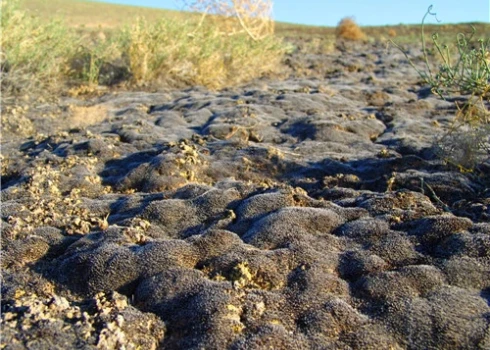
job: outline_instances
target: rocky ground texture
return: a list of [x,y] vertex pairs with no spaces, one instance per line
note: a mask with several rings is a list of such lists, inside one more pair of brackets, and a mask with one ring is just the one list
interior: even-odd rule
[[457,112],[454,104],[431,94],[400,52],[383,44],[338,48],[328,53],[295,53],[286,59],[291,75],[287,80],[258,80],[246,86],[214,92],[201,88],[160,92],[114,92],[86,101],[63,97],[55,104],[45,103],[29,109],[20,106],[3,122],[1,211],[2,225],[2,348],[9,349],[161,349],[490,349],[490,164],[483,162],[472,174],[440,160],[434,140],[446,130]]

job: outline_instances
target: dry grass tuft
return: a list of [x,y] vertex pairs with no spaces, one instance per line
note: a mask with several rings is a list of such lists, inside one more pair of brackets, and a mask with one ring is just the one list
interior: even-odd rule
[[356,41],[364,40],[367,38],[365,33],[361,29],[354,20],[354,19],[350,17],[346,17],[341,20],[337,26],[336,31],[336,35],[337,39],[349,40]]
[[152,23],[139,19],[133,26],[124,32],[123,51],[128,53],[130,71],[132,75],[132,81],[137,85],[144,85],[152,82],[165,81],[177,85],[201,85],[216,89],[241,83],[278,70],[284,51],[284,47],[280,41],[272,37],[265,38],[259,41],[254,40],[244,33],[228,36],[222,35],[221,25],[213,23],[203,23],[197,30],[194,22],[179,22],[168,20]]
[[272,10],[273,4],[271,0],[190,0],[192,1],[181,0],[189,10],[203,13],[202,20],[210,16],[214,22],[218,18],[221,23],[220,26],[223,30],[223,34],[228,35],[242,34],[246,33],[254,40],[261,40],[274,34],[274,22],[272,16]]

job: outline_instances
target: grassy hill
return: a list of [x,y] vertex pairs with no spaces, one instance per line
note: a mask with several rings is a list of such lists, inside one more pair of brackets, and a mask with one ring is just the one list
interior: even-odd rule
[[112,4],[93,1],[73,0],[51,0],[47,1],[41,0],[23,0],[22,7],[31,14],[36,15],[45,19],[51,19],[56,17],[63,18],[68,25],[76,27],[95,28],[100,26],[103,28],[114,28],[131,23],[137,17],[144,17],[150,21],[156,21],[165,18],[182,19],[189,16],[189,14],[177,11],[122,5]]

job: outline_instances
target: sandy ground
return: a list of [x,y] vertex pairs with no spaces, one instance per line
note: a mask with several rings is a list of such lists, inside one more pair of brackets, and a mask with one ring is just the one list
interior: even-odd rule
[[[456,112],[454,102],[441,100],[430,93],[399,51],[381,45],[348,45],[326,54],[300,51],[287,58],[291,76],[284,81],[259,80],[243,87],[214,92],[201,88],[156,93],[119,91],[87,101],[64,97],[55,102],[15,111],[17,117],[4,120],[2,140],[2,349],[66,349],[70,348],[139,349],[490,349],[490,164],[483,162],[474,173],[464,173],[440,160],[434,141],[447,130]],[[465,155],[453,155],[465,162]]]

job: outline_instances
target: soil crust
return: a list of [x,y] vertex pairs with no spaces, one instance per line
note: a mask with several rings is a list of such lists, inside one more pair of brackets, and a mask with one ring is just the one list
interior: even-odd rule
[[261,79],[244,86],[214,92],[198,87],[158,92],[113,92],[87,100],[60,97],[55,103],[38,103],[25,109],[20,102],[3,121],[1,194],[2,292],[2,348],[15,349],[123,348],[130,349],[436,349],[490,349],[490,164],[482,162],[473,173],[462,173],[458,167],[441,160],[437,139],[446,132],[457,111],[454,103],[430,94],[401,52],[384,44],[348,44],[327,53],[296,52],[285,59],[291,76],[284,80]]

